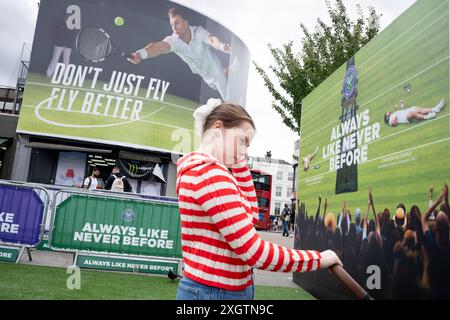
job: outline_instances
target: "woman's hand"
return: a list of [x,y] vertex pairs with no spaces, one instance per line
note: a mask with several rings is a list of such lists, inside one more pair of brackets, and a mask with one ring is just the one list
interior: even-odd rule
[[321,251],[320,268],[323,269],[328,268],[337,264],[343,267],[343,265],[341,261],[335,252],[331,250],[327,250],[322,252]]

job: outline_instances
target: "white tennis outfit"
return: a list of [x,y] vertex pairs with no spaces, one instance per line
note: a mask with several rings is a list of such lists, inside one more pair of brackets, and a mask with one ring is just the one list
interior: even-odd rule
[[59,61],[61,54],[63,57],[63,63],[64,63],[66,67],[70,62],[71,48],[64,47],[58,46],[54,46],[52,57],[47,69],[46,74],[48,78],[52,77],[55,70],[56,66]]
[[389,121],[391,125],[393,120],[396,116],[397,120],[398,125],[399,124],[401,123],[406,124],[410,123],[407,116],[409,112],[414,112],[416,111],[416,107],[411,107],[404,110],[394,111],[396,112],[392,113],[389,120]]
[[227,79],[225,76],[221,62],[216,55],[211,52],[208,38],[211,34],[201,26],[189,26],[191,33],[191,40],[189,44],[186,43],[181,39],[175,33],[163,39],[163,41],[169,43],[170,47],[170,51],[178,55],[190,68],[194,74],[199,74],[210,87],[218,91],[225,101],[227,98]]

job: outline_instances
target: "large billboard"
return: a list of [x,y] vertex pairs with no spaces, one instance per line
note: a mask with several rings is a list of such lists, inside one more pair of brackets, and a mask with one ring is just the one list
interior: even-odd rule
[[398,202],[415,203],[424,209],[428,203],[426,193],[430,185],[439,186],[450,177],[450,167],[449,84],[449,42],[447,1],[420,1],[402,15],[378,36],[304,99],[301,126],[300,153],[300,168],[298,178],[298,197],[309,209],[317,205],[317,196],[328,197],[328,208],[334,212],[339,212],[344,201],[361,208],[367,204],[367,193],[370,185],[376,195],[378,206],[390,208]]
[[227,29],[213,20],[190,9],[169,1],[159,0],[148,1],[142,0],[41,0],[24,98],[17,132],[89,141],[156,150],[171,151],[176,144],[173,140],[181,135],[180,130],[193,134],[193,111],[210,98],[217,98],[245,105],[249,60],[249,53],[244,43]]
[[[421,218],[430,206],[429,188],[433,187],[432,201],[437,200],[445,182],[450,183],[449,40],[449,0],[418,0],[379,35],[351,58],[308,96],[304,99],[301,126],[298,186],[299,211],[295,242],[296,248],[312,247],[322,250],[331,249],[337,252],[350,274],[376,298],[426,298],[439,296],[450,297],[450,265],[445,253],[436,255],[437,240],[445,236],[445,214],[438,214],[439,209],[447,212],[440,200],[433,214],[425,216],[426,223],[421,223]],[[339,287],[330,275],[323,272],[319,276],[297,275],[293,278],[323,297],[326,290],[332,290],[335,297]],[[368,206],[370,188],[374,205]],[[379,278],[371,277],[378,272]]]

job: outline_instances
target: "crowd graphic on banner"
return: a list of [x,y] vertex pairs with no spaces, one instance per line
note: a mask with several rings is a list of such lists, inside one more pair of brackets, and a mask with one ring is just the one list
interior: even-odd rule
[[[343,262],[345,268],[354,279],[368,291],[370,295],[376,299],[450,299],[450,251],[449,228],[450,208],[448,198],[448,187],[445,183],[443,190],[433,203],[432,199],[433,189],[429,191],[430,201],[428,209],[421,212],[418,206],[412,205],[409,211],[403,203],[397,205],[393,213],[388,207],[377,213],[371,191],[369,191],[369,202],[366,212],[362,212],[360,208],[355,209],[353,215],[345,203],[339,215],[327,211],[327,198],[325,201],[323,213],[321,209],[321,196],[315,216],[307,213],[303,202],[300,206],[295,225],[295,249],[314,247],[321,251],[329,249],[335,251]],[[380,288],[369,287],[367,270],[372,266],[379,266],[381,278]],[[328,278],[321,283],[320,276],[316,280],[318,285],[325,285]]]

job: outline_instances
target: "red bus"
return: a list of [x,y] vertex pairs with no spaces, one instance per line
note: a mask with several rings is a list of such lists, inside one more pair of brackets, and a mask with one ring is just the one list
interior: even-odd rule
[[257,198],[259,211],[259,221],[255,224],[255,228],[263,230],[269,230],[271,225],[270,214],[271,195],[272,189],[272,178],[271,174],[265,172],[257,169],[250,169],[253,180]]

